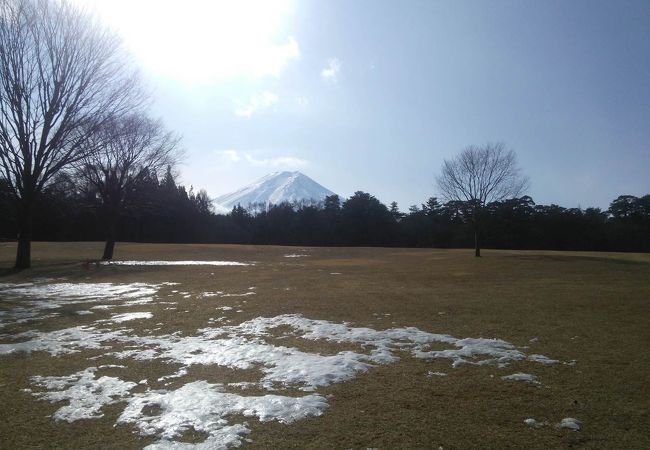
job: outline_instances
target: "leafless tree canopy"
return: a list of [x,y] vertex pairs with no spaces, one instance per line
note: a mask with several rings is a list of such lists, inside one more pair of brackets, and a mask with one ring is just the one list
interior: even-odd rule
[[469,146],[453,159],[444,161],[442,171],[437,180],[438,187],[445,198],[451,200],[477,202],[479,208],[491,202],[498,201],[519,196],[528,188],[529,182],[527,177],[523,176],[517,164],[516,155],[513,150],[506,150],[504,142],[479,147]]
[[137,76],[130,66],[117,37],[90,15],[74,7],[65,1],[45,0],[0,0],[0,176],[6,179],[17,201],[20,232],[16,267],[30,267],[31,211],[35,199],[47,184],[62,168],[83,158],[92,148],[83,144],[89,133],[94,133],[108,118],[128,112],[141,103],[143,98]]
[[83,158],[75,164],[77,176],[96,189],[105,207],[118,210],[123,207],[138,184],[146,174],[159,173],[168,166],[172,166],[177,162],[181,155],[178,145],[180,140],[174,133],[166,131],[161,122],[153,120],[141,114],[134,114],[121,118],[116,118],[106,121],[100,130],[89,137],[85,144],[96,151],[88,151]]
[[23,198],[41,190],[61,167],[81,158],[89,148],[81,145],[87,133],[95,131],[109,116],[129,111],[140,99],[137,77],[129,68],[118,38],[88,15],[67,3],[42,0],[0,0],[0,161],[2,165],[2,175],[9,181],[17,197]]

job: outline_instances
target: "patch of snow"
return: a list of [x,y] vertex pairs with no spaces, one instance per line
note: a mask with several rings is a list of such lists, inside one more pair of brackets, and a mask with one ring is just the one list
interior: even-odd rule
[[104,416],[99,412],[103,406],[115,403],[127,396],[136,383],[123,381],[117,378],[105,376],[95,379],[96,367],[90,367],[69,376],[53,377],[32,376],[33,383],[50,390],[49,392],[33,392],[32,395],[51,402],[69,401],[68,405],[59,408],[53,415],[54,419],[72,422],[82,419],[98,418]]
[[524,420],[524,423],[529,427],[537,429],[542,427],[548,425],[548,422],[540,422],[536,420],[533,418],[528,418]]
[[447,374],[442,372],[437,372],[429,371],[427,374],[428,377],[437,376],[447,376]]
[[210,297],[219,296],[223,294],[224,293],[223,291],[219,291],[213,292],[207,291],[209,292],[204,292],[199,296],[206,297]]
[[126,340],[126,330],[121,330],[115,331],[104,329],[97,329],[93,327],[80,326],[78,327],[70,328],[48,332],[31,331],[19,334],[14,337],[18,339],[31,338],[31,340],[0,344],[0,355],[19,352],[30,353],[36,351],[44,351],[49,353],[53,356],[78,352],[82,349],[97,349],[108,348],[101,344],[110,341],[122,341]]
[[110,304],[108,305],[99,305],[91,307],[90,309],[101,310],[107,310],[115,308],[117,305]]
[[167,380],[169,379],[180,378],[186,375],[187,375],[188,371],[185,367],[182,367],[176,372],[170,375],[163,376],[157,379],[158,382],[162,382]]
[[92,311],[88,310],[81,310],[74,312],[78,315],[90,315],[95,314]]
[[139,305],[148,304],[153,302],[153,298],[151,297],[145,297],[145,298],[127,301],[122,304],[124,306],[134,306]]
[[561,362],[559,360],[551,359],[543,355],[536,354],[532,354],[527,357],[527,360],[547,365],[551,365],[558,364]]
[[[102,348],[102,344],[110,340],[133,343],[137,348],[119,353],[122,357],[135,357],[142,360],[158,358],[188,366],[194,364],[215,364],[228,367],[245,369],[258,365],[263,365],[264,381],[271,383],[296,384],[312,388],[350,379],[357,371],[366,371],[374,364],[396,363],[400,358],[394,354],[395,350],[410,349],[414,356],[427,359],[451,358],[455,367],[462,361],[469,364],[505,363],[525,359],[525,354],[513,349],[512,344],[500,340],[480,339],[457,339],[452,336],[428,333],[412,327],[378,330],[362,327],[351,327],[346,323],[336,323],[323,320],[311,320],[298,315],[283,315],[270,318],[259,317],[237,325],[203,329],[198,336],[182,336],[174,335],[141,337],[128,335],[126,330],[114,331],[100,330],[90,327],[78,327],[52,332],[31,332],[18,335],[17,339],[32,338],[28,341],[0,345],[0,353],[43,350],[55,354],[77,351],[83,348]],[[270,330],[286,325],[294,330],[283,334],[310,340],[324,340],[343,344],[352,343],[369,350],[369,354],[346,351],[328,356],[303,352],[298,349],[272,345],[261,339],[270,336]],[[129,313],[113,316],[109,321],[151,317],[151,313]],[[449,344],[456,348],[434,351],[425,351],[430,344]],[[503,378],[534,381],[534,376],[526,374],[516,374]],[[476,356],[488,357],[477,362],[468,359]],[[233,310],[228,306],[221,306],[221,310]]]
[[[180,332],[156,336],[140,336],[127,329],[116,330],[79,327],[49,332],[32,331],[14,336],[15,342],[0,344],[0,353],[43,351],[56,355],[77,352],[83,349],[110,349],[95,358],[108,356],[139,361],[160,361],[181,366],[174,373],[160,377],[159,381],[184,377],[192,365],[213,365],[235,369],[257,369],[261,374],[257,382],[235,383],[225,385],[196,381],[173,391],[149,391],[139,394],[127,393],[136,384],[109,377],[95,378],[96,367],[65,377],[36,377],[33,382],[56,392],[37,393],[39,397],[50,401],[69,400],[69,408],[62,411],[57,418],[71,421],[75,418],[98,417],[101,407],[119,398],[129,401],[119,423],[132,423],[142,434],[159,438],[150,448],[191,448],[191,444],[176,442],[175,438],[189,428],[208,433],[208,438],[198,448],[222,448],[226,445],[239,445],[243,436],[250,431],[246,423],[232,425],[227,422],[226,416],[236,414],[285,423],[321,413],[327,405],[326,398],[316,394],[297,397],[273,395],[245,397],[225,392],[223,387],[240,388],[255,387],[268,390],[289,388],[305,391],[315,391],[320,387],[349,380],[379,364],[399,362],[398,352],[407,351],[416,357],[427,359],[451,359],[453,368],[463,364],[497,364],[502,366],[514,361],[527,361],[545,364],[549,359],[538,354],[531,358],[508,342],[496,339],[469,338],[459,339],[449,335],[429,333],[413,327],[393,328],[382,330],[323,320],[312,320],[299,315],[288,314],[274,317],[258,317],[239,324],[199,329],[196,335],[184,335]],[[330,355],[306,352],[297,348],[278,345],[280,339],[288,337],[307,340],[321,340],[344,345],[354,344],[359,350],[343,351]],[[149,312],[114,314],[108,321],[118,323],[127,320],[152,318]],[[503,378],[527,381],[536,382],[534,376],[526,374],[514,374]],[[142,411],[148,405],[159,406],[162,412],[148,415]],[[125,348],[114,352],[107,346],[116,341]],[[431,350],[432,345],[450,347],[443,350]],[[445,376],[440,372],[429,372],[428,376]],[[220,306],[220,310],[233,310],[232,306]]]
[[17,298],[34,300],[33,306],[41,308],[55,308],[64,304],[75,303],[83,303],[95,301],[134,299],[151,296],[157,293],[160,285],[143,283],[118,284],[110,283],[52,283],[54,284],[0,285],[0,294],[5,298]]
[[287,254],[283,256],[286,258],[294,258],[307,257],[310,255],[304,254]]
[[251,291],[249,292],[238,294],[233,294],[229,293],[223,294],[220,296],[225,297],[241,297],[245,296],[256,295],[256,292]]
[[127,266],[247,266],[254,265],[251,263],[247,263],[232,261],[159,261],[102,261],[101,264],[104,265]]
[[55,317],[60,314],[55,312],[51,313],[43,313],[37,310],[27,309],[19,306],[8,310],[0,310],[0,328],[3,328],[9,325],[21,324],[33,321],[43,320]]
[[[255,417],[262,422],[275,421],[286,424],[312,416],[319,416],[328,406],[325,398],[316,394],[307,395],[302,397],[292,397],[275,395],[253,396],[243,396],[224,392],[222,384],[210,384],[205,381],[195,381],[173,391],[157,390],[133,395],[128,401],[128,405],[118,419],[117,424],[133,424],[145,436],[157,436],[160,440],[150,448],[179,448],[173,439],[191,429],[208,434],[208,438],[202,443],[200,448],[211,449],[227,448],[240,445],[242,436],[251,433],[246,423],[229,425],[225,417],[238,414],[248,417]],[[149,406],[158,407],[162,411],[158,414],[148,415],[143,411]]]
[[240,389],[259,388],[261,389],[264,388],[264,385],[260,383],[250,382],[234,382],[226,384],[226,386]]
[[131,313],[116,314],[112,315],[110,319],[100,320],[96,322],[109,322],[120,323],[133,320],[144,319],[149,319],[153,317],[153,314],[150,312],[135,312]]
[[[450,338],[456,349],[449,349],[437,351],[416,351],[415,356],[419,358],[428,359],[446,358],[452,360],[452,367],[457,367],[463,364],[485,365],[490,364],[496,364],[500,367],[503,367],[514,361],[525,359],[525,354],[515,348],[513,344],[499,339],[468,338],[464,339],[458,339]],[[484,358],[477,361],[474,360],[477,358]]]
[[574,418],[563,418],[557,426],[557,428],[562,429],[569,429],[575,431],[579,431],[582,427],[582,422]]
[[[0,283],[0,297],[9,300],[22,300],[27,305],[13,308],[7,311],[0,311],[0,328],[9,324],[23,323],[34,320],[41,320],[53,317],[55,313],[50,311],[71,304],[98,303],[107,303],[123,301],[123,305],[131,305],[152,302],[152,296],[156,294],[162,284],[133,283],[127,284],[101,283],[56,283],[44,284],[26,283],[18,284]],[[118,306],[114,304],[102,304],[91,307],[90,309],[108,309]],[[77,314],[88,314],[92,311],[85,311]]]
[[508,381],[519,381],[526,382],[534,384],[540,384],[535,375],[523,373],[517,373],[506,376],[502,376],[501,379]]

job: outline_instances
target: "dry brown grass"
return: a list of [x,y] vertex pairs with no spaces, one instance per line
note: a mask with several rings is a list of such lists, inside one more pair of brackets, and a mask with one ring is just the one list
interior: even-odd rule
[[[36,277],[67,277],[68,281],[154,282],[173,281],[182,285],[165,287],[159,294],[179,304],[132,307],[129,311],[152,311],[154,319],[130,322],[129,327],[144,335],[162,321],[158,334],[179,331],[188,334],[209,325],[208,318],[226,316],[234,324],[259,316],[299,313],[309,318],[348,322],[380,329],[396,326],[414,326],[426,331],[462,337],[497,337],[561,361],[578,360],[577,365],[544,366],[523,361],[501,370],[493,366],[452,368],[446,359],[427,363],[404,354],[401,363],[377,367],[353,380],[318,390],[331,398],[325,415],[286,425],[249,420],[253,442],[244,444],[244,448],[439,448],[650,448],[650,254],[513,251],[486,251],[480,260],[468,250],[328,248],[306,248],[307,258],[283,258],[300,249],[268,246],[181,245],[117,244],[117,259],[168,259],[256,261],[256,266],[239,267],[85,267],[81,262],[101,255],[101,243],[35,243],[33,269],[17,273],[10,270],[16,247],[0,242],[0,282],[21,282]],[[122,405],[107,406],[102,419],[57,424],[49,417],[60,405],[39,401],[19,390],[31,387],[30,375],[66,375],[94,364],[85,359],[99,352],[88,351],[54,358],[42,353],[0,356],[0,449],[63,448],[141,448],[154,440],[137,436],[130,427],[113,427]],[[109,316],[109,312],[97,312],[93,317],[68,314],[39,323],[11,327],[2,332],[14,333],[28,329],[55,329],[87,323]],[[129,368],[114,373],[127,380],[153,379],[172,370],[162,362],[128,363]],[[564,417],[578,417],[585,425],[581,432],[559,431],[550,426],[533,431],[522,423],[527,416],[556,423]],[[251,379],[219,368],[193,367],[188,379],[205,379],[211,382]],[[498,377],[518,371],[538,374],[542,387],[501,381]],[[244,292],[255,285],[257,296],[195,299],[204,291]],[[328,354],[340,348],[327,344],[307,343],[304,350]],[[450,373],[447,377],[426,377],[429,370]],[[221,305],[237,306],[233,311],[214,310]],[[186,299],[172,289],[193,295]],[[300,340],[287,340],[300,349]]]

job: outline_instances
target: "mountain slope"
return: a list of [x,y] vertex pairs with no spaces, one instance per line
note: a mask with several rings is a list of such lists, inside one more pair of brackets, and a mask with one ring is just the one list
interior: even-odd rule
[[272,173],[234,192],[217,197],[214,201],[218,207],[230,209],[238,204],[244,207],[254,203],[275,204],[286,202],[321,202],[326,196],[335,194],[299,171],[289,172],[285,171]]

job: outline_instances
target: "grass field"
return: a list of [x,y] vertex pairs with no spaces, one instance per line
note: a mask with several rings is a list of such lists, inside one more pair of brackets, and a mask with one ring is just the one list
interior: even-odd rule
[[[115,260],[233,261],[249,265],[103,266],[85,262],[101,255],[102,243],[35,243],[32,270],[12,272],[15,244],[0,244],[0,449],[69,448],[184,448],[183,442],[207,449],[240,442],[243,448],[429,448],[650,448],[650,254],[583,253],[485,250],[483,258],[473,258],[471,250],[344,248],[308,248],[260,246],[117,244]],[[555,427],[564,418],[577,418],[582,424],[580,432]],[[64,413],[77,405],[76,413],[92,410],[95,417],[68,421]],[[118,288],[146,282],[141,294],[123,295]],[[519,373],[534,375],[536,383],[501,379]],[[82,335],[58,334],[84,325]],[[81,285],[97,290],[70,296]],[[537,429],[523,422],[530,417],[543,424]],[[281,364],[294,361],[306,364],[298,370]],[[504,341],[460,341],[466,338],[494,338]],[[129,421],[124,412],[134,406],[136,419]],[[480,347],[495,344],[499,348],[480,353]],[[149,402],[138,410],[133,398]],[[209,405],[226,402],[214,411]]]

